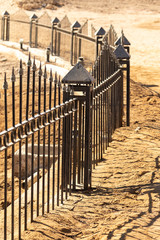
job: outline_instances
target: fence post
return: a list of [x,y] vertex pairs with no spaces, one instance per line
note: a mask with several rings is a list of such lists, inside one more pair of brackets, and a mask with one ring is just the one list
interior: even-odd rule
[[[31,17],[30,26],[30,37],[29,46],[32,47],[37,47],[38,45],[38,18],[34,13]],[[33,25],[35,28],[35,36],[33,36]],[[32,43],[32,36],[34,40],[34,46],[32,45],[33,41]]]
[[[81,57],[82,43],[82,41],[80,37],[79,40],[79,47],[78,56]],[[80,27],[79,32],[80,33],[82,33],[82,29]]]
[[130,126],[130,56],[121,44],[115,49],[114,53],[119,61],[120,65],[121,65],[120,68],[124,71],[126,71],[126,125],[129,126]]
[[[71,65],[74,65],[77,61],[77,34],[78,30],[81,26],[77,20],[76,22],[72,24],[71,29],[72,27],[71,34],[71,52],[70,61]],[[75,38],[75,42],[74,40]]]
[[1,39],[4,41],[9,41],[10,26],[10,16],[8,12],[6,10],[2,15],[2,24],[1,35]]
[[[72,95],[68,94],[68,99],[66,99],[66,94],[65,96],[65,100],[68,100],[74,98],[73,92],[77,92],[75,96],[77,99],[85,104],[85,153],[84,168],[81,172],[83,171],[84,173],[83,177],[84,181],[84,189],[88,189],[89,186],[91,186],[91,181],[92,161],[92,93],[93,85],[95,80],[93,78],[80,62],[78,62],[71,70],[62,80],[62,83],[67,84],[68,84],[68,86],[72,91]],[[81,120],[80,118],[78,122],[82,121]],[[81,140],[81,135],[80,134],[80,138]]]
[[98,30],[97,31],[95,34],[96,38],[96,60],[99,55],[100,50],[101,52],[102,42],[103,36],[104,36],[106,32],[105,31],[102,27]]
[[[57,41],[56,37],[57,39],[56,33],[57,35],[57,30],[56,29],[59,22],[60,22],[58,18],[56,16],[52,21],[52,25],[51,40],[51,53],[53,56],[53,51],[56,55],[56,39]],[[55,40],[55,45],[54,42],[54,38]]]
[[35,48],[39,47],[38,46],[38,17],[35,21]]

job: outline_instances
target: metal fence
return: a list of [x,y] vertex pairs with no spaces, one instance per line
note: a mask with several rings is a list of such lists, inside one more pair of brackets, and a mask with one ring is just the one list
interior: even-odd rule
[[[15,76],[13,68],[11,79],[11,86],[9,89],[5,74],[3,87],[4,89],[4,114],[5,128],[0,134],[0,161],[4,163],[4,188],[1,184],[1,199],[2,203],[0,213],[1,225],[0,223],[1,234],[4,233],[4,240],[11,235],[12,240],[17,234],[17,230],[19,230],[19,240],[21,235],[21,228],[27,229],[28,220],[33,221],[35,215],[43,214],[54,208],[55,204],[63,203],[64,195],[66,199],[71,190],[71,184],[75,189],[75,183],[76,169],[76,142],[73,138],[77,130],[77,100],[73,99],[67,102],[63,103],[63,97],[60,79],[57,75],[53,76],[51,71],[48,78],[46,68],[42,72],[41,65],[37,72],[35,61],[31,66],[31,61],[29,57],[27,72],[27,78],[24,82],[23,75],[22,62],[20,62],[19,79],[19,89],[15,89]],[[8,124],[10,117],[13,123],[8,128]],[[11,98],[11,106],[9,106],[9,98]],[[11,115],[8,112],[8,107],[10,107]],[[11,170],[11,175],[8,171],[9,167]]]
[[[79,57],[83,57],[85,61],[86,67],[91,67],[94,63],[96,55],[97,39],[102,37],[102,35],[98,35],[92,24],[91,29],[91,33],[89,33],[88,20],[82,26],[76,21],[75,23],[71,24],[67,16],[64,17],[61,21],[57,18],[52,19],[47,13],[44,13],[39,19],[34,13],[30,18],[25,12],[21,10],[10,16],[10,15],[7,11],[3,13],[1,20],[0,18],[1,34],[1,40],[9,40],[15,42],[23,41],[24,44],[29,44],[30,47],[50,48],[51,54],[54,54],[60,56],[69,61],[70,61],[73,66],[77,61]],[[106,39],[110,45],[114,46],[115,41],[117,40],[117,36],[115,31],[112,25],[111,25],[106,35]],[[18,30],[21,29],[21,31]]]
[[[58,26],[56,18],[51,29],[52,50],[61,55],[61,52],[66,52],[66,56],[70,55],[70,60],[74,66],[68,74],[62,79],[51,71],[47,72],[46,66],[42,71],[41,65],[37,68],[35,60],[31,61],[30,54],[28,59],[27,70],[22,69],[22,61],[20,61],[19,76],[15,76],[14,67],[12,70],[11,81],[8,85],[6,73],[4,76],[3,93],[3,101],[1,97],[1,116],[4,120],[4,128],[0,133],[0,162],[4,165],[4,170],[2,175],[3,179],[0,186],[0,200],[2,204],[0,206],[0,230],[5,240],[10,238],[13,239],[17,238],[21,239],[21,232],[27,229],[28,221],[32,222],[36,217],[52,210],[66,199],[70,195],[72,190],[82,188],[87,189],[92,186],[92,169],[103,159],[103,154],[108,146],[115,129],[122,126],[123,110],[123,73],[119,61],[114,53],[115,49],[108,44],[108,40],[112,44],[117,38],[112,26],[110,33],[105,33],[103,29],[100,29],[96,39],[85,35],[85,31],[87,31],[87,23],[78,30],[79,23],[75,22],[71,31],[62,29],[63,20]],[[76,61],[83,51],[83,40],[88,41],[94,45],[94,54],[88,60],[92,67],[92,71],[90,74],[83,65],[84,64]],[[71,44],[67,52],[65,44],[62,40],[62,34],[68,34]],[[30,43],[38,44],[38,40],[33,32],[30,36]],[[38,32],[36,16],[33,16],[34,21],[30,29],[31,32],[34,24],[35,32]],[[5,15],[5,22],[9,23],[8,15]],[[92,57],[97,59],[92,66]],[[4,35],[8,38],[8,30]],[[126,89],[129,91],[129,81]],[[127,64],[124,60],[122,64]],[[18,83],[16,86],[16,79]]]

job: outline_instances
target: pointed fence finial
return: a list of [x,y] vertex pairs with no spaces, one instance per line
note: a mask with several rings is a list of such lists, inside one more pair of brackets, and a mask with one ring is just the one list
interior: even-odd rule
[[21,75],[22,77],[23,73],[22,60],[23,59],[20,59],[20,64],[19,75]]
[[61,87],[61,79],[59,75],[58,83],[58,87]]
[[57,72],[55,72],[55,78],[54,83],[57,84]]
[[8,84],[6,76],[6,71],[4,74],[4,78],[3,89],[6,90],[8,89]]
[[29,53],[27,65],[29,67],[31,67],[31,55],[29,51]]
[[32,71],[36,72],[34,71],[36,71],[36,67],[35,58],[35,56],[33,62]]
[[47,78],[47,74],[46,65],[45,66],[43,77],[46,79]]
[[36,66],[35,59],[35,55],[34,57],[32,69],[34,71],[36,71]]
[[42,76],[42,73],[41,62],[40,63],[38,74],[40,76]]
[[15,82],[16,80],[14,70],[14,66],[12,69],[11,82]]
[[53,81],[52,69],[50,69],[50,73],[49,80],[50,82],[54,82]]

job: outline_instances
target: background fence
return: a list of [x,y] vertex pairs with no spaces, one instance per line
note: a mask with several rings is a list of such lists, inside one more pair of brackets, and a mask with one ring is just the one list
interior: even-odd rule
[[[19,42],[21,38],[25,44],[29,44],[30,47],[50,48],[52,54],[63,57],[65,59],[71,62],[72,65],[76,64],[79,57],[83,57],[85,61],[86,67],[91,67],[95,60],[97,44],[97,38],[103,37],[101,35],[97,35],[95,29],[93,25],[91,27],[91,31],[89,34],[89,26],[87,20],[82,26],[77,22],[71,24],[67,16],[64,17],[60,22],[58,18],[52,19],[46,12],[39,18],[34,14],[30,17],[23,11],[21,10],[10,16],[8,12],[5,12],[0,20],[1,22],[1,40],[9,40],[15,42]],[[117,36],[115,31],[112,25],[111,26],[107,33],[105,38],[110,45],[114,46]],[[106,33],[104,31],[103,35]],[[21,31],[18,30],[21,29]]]
[[[70,72],[62,79],[51,71],[48,74],[46,67],[42,70],[41,65],[37,67],[34,59],[32,62],[30,55],[28,61],[26,70],[22,69],[22,61],[20,61],[19,77],[15,76],[14,67],[12,70],[11,81],[8,85],[6,73],[4,76],[3,93],[3,101],[1,98],[1,116],[3,117],[5,125],[0,134],[0,161],[4,167],[4,180],[0,190],[0,199],[3,203],[0,210],[0,220],[1,218],[0,230],[3,235],[5,240],[10,238],[13,239],[17,237],[21,240],[21,231],[27,229],[28,222],[33,221],[36,217],[52,210],[66,199],[72,190],[81,188],[88,189],[92,184],[92,169],[102,160],[103,155],[109,144],[112,135],[115,129],[122,126],[123,110],[123,75],[117,58],[114,52],[113,45],[117,37],[112,26],[107,34],[102,28],[96,32],[96,39],[85,34],[88,32],[88,21],[81,27],[78,22],[75,22],[70,30],[71,25],[67,17],[60,22],[56,19],[54,19],[52,26],[48,26],[50,20],[47,15],[43,15],[44,22],[40,22],[35,15],[32,15],[31,22],[25,23],[28,27],[29,33],[28,38],[23,38],[33,46],[47,47],[51,39],[51,48],[57,55],[64,56],[71,61],[74,66]],[[83,63],[77,62],[78,56],[85,56],[92,69],[90,73],[84,68]],[[12,26],[13,21],[11,20],[9,15],[5,13],[2,20],[3,24]],[[3,39],[8,41],[9,31],[2,27],[2,36],[7,36]],[[46,42],[44,39],[40,29],[45,29],[45,34]],[[15,38],[10,29],[10,37]],[[9,126],[9,118],[13,120]],[[88,51],[84,51],[88,45]],[[95,32],[93,25],[92,32]],[[18,83],[16,86],[16,79]]]

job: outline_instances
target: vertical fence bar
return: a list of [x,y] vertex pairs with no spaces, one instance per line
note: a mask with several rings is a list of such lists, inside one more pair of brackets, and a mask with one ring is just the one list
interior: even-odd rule
[[127,126],[130,126],[130,60],[128,60],[127,63],[127,85],[126,83],[127,87],[126,85],[127,90],[126,88],[127,92],[126,90],[127,94],[127,112],[126,110],[127,114],[127,117],[126,115],[127,121]]
[[[4,181],[5,185],[4,192],[4,239],[7,239],[7,147],[5,150],[5,160],[4,164],[5,174]],[[5,129],[7,132],[8,126],[8,121],[7,104],[7,93],[8,85],[6,77],[6,72],[4,75],[4,82],[3,86],[4,92],[4,104],[5,120]]]
[[[65,143],[65,135],[64,131],[65,123],[65,118],[64,114],[65,104],[63,104],[63,107],[61,112],[61,116],[63,120],[62,121],[62,157],[61,172],[61,204],[63,204],[63,200],[64,184],[64,169],[65,171],[64,167],[65,155],[64,149]],[[63,85],[63,90],[64,92],[65,88]]]
[[[68,196],[68,176],[69,174],[68,169],[69,171],[68,166],[69,165],[68,162],[69,164],[68,160],[69,162],[68,154],[69,138],[69,132],[68,134],[69,129],[68,118],[68,104],[67,102],[66,109],[66,114],[65,129],[65,134],[66,138],[65,151],[66,156],[65,161],[65,193],[66,191],[65,197],[67,200]],[[69,89],[66,89],[66,94],[68,90]]]
[[104,151],[105,146],[104,148],[105,142],[105,125],[104,127],[105,121],[105,115],[104,108],[105,100],[104,102],[105,99],[104,94],[105,96],[104,92],[105,93],[103,89],[102,94],[102,153],[103,155]]
[[69,194],[71,197],[71,183],[72,167],[72,103],[70,103],[69,106],[69,130],[70,128],[69,135]]
[[98,162],[100,162],[101,155],[100,157],[101,153],[100,142],[100,138],[101,140],[100,133],[100,114],[101,116],[100,109],[101,104],[100,99],[100,92],[98,95]]
[[[12,149],[12,209],[11,226],[11,239],[13,240],[14,238],[14,166],[15,168],[14,161],[14,151],[15,147],[14,144],[14,140],[15,136],[11,136],[13,137],[12,142],[13,142]],[[12,70],[11,83],[12,81],[12,124],[14,128],[15,126],[15,80],[14,67]]]
[[[44,125],[43,132],[43,174],[42,189],[42,215],[44,214],[45,210],[45,205],[44,207],[45,203],[45,144],[46,130],[45,128],[46,120],[44,116],[43,121],[43,127]],[[44,92],[43,107],[43,111],[46,112],[46,81],[47,77],[46,66],[45,66],[43,78],[44,80]]]
[[81,162],[80,164],[81,158],[81,122],[82,110],[81,112],[82,108],[82,104],[80,100],[79,103],[79,122],[78,137],[78,182],[80,185],[81,171]]
[[[47,213],[49,213],[49,208],[50,210],[49,206],[50,196],[50,153],[51,155],[50,150],[50,137],[51,133],[50,135],[51,128],[50,130],[51,126],[50,128],[51,115],[49,114],[48,118],[49,117],[48,133],[48,176],[47,191]],[[50,70],[49,85],[49,109],[51,109],[52,91],[52,80],[53,82],[52,70]]]
[[85,180],[84,183],[84,189],[88,189],[89,181],[89,168],[90,152],[90,120],[91,122],[90,115],[90,103],[91,105],[90,96],[90,88],[87,88],[86,95],[86,104],[85,121],[85,127],[86,125],[85,130],[85,158],[84,179]]
[[95,100],[96,106],[95,104],[96,116],[96,121],[95,119],[96,123],[96,166],[98,163],[98,103],[97,105],[98,101],[98,97],[96,94]]
[[95,101],[96,103],[95,98],[95,93],[94,91],[93,104],[93,130],[94,128],[93,137],[94,135],[93,140],[94,147],[93,158],[93,167],[95,170],[96,156],[96,150],[95,152],[96,148],[95,145],[96,147],[96,130],[95,132],[96,128],[96,120],[95,122],[96,118],[96,110]]
[[81,166],[82,170],[81,179],[81,183],[85,182],[84,181],[83,179],[84,171],[84,151],[85,153],[84,149],[85,143],[84,145],[85,133],[85,101],[82,105],[82,165]]
[[101,103],[100,107],[101,111],[100,120],[101,124],[99,125],[101,125],[100,130],[100,134],[101,140],[100,138],[101,144],[101,153],[100,158],[102,161],[103,155],[103,111],[102,113],[103,105],[103,99],[102,88],[101,90],[101,95],[100,93]]
[[[21,239],[21,145],[22,145],[20,140],[19,145],[19,239]],[[22,100],[23,102],[22,97],[22,79],[23,71],[22,64],[22,60],[20,60],[20,64],[19,77],[19,123],[23,122],[22,121]],[[21,131],[20,134],[21,136]],[[21,137],[20,135],[19,137]]]
[[[33,205],[34,201],[33,203],[34,196],[33,194],[34,194],[33,176],[34,166],[34,123],[32,123],[32,129],[31,129],[33,133],[32,136],[32,152],[31,167],[31,222],[33,222]],[[34,59],[32,69],[33,74],[32,89],[32,117],[34,117],[35,111],[35,73],[36,71],[35,58]]]
[[107,111],[107,94],[108,90],[107,89],[107,84],[105,87],[105,107],[104,105],[105,111],[105,150],[107,150],[108,144],[108,126]]
[[121,74],[120,89],[120,93],[121,91],[120,98],[120,127],[122,127],[123,113],[123,73],[121,70]]
[[[59,194],[60,178],[60,132],[61,124],[60,119],[61,111],[60,113],[60,108],[59,106],[58,111],[58,161],[57,165],[58,163],[57,170],[57,206],[59,206]],[[58,85],[58,105],[60,106],[61,100],[60,99],[61,95],[60,97],[61,93],[60,88],[61,87],[60,80],[59,78]]]
[[109,143],[111,140],[111,88],[108,84],[107,97],[107,110],[108,122],[107,120],[108,124],[108,145],[109,147]]
[[75,102],[75,107],[74,122],[74,142],[73,157],[73,190],[77,189],[76,188],[76,167],[77,151],[77,99]]
[[[38,151],[37,166],[37,216],[39,216],[39,178],[40,178],[39,174],[40,166],[40,128],[38,131]],[[41,110],[41,83],[42,75],[41,62],[40,65],[38,73],[38,113],[40,116]],[[38,122],[38,128],[39,128],[41,123],[39,119]]]
[[29,52],[29,56],[27,64],[27,90],[26,105],[26,120],[28,120],[29,106],[29,91],[30,79],[30,75],[31,61],[31,57]]
[[[52,193],[52,211],[54,208],[54,203],[55,195],[54,197],[55,193],[55,126],[56,128],[55,124],[56,112],[55,110],[53,113],[53,121],[54,119],[53,126],[53,172],[52,174],[53,178]],[[54,107],[56,107],[56,102],[57,90],[56,92],[57,84],[57,74],[55,74],[54,85]]]

